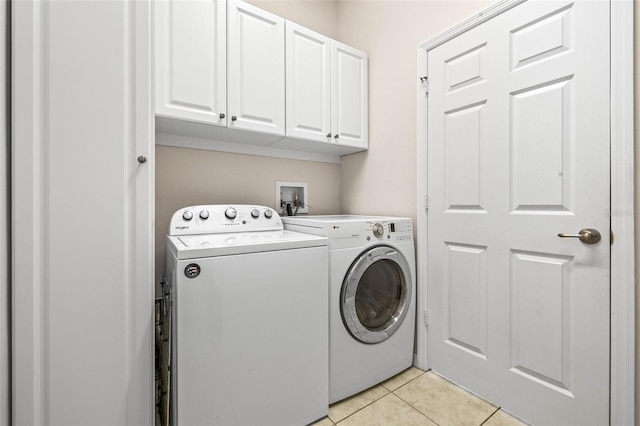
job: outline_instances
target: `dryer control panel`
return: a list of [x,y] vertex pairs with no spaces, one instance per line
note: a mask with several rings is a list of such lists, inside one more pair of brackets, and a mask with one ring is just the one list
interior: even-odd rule
[[283,225],[279,215],[276,211],[268,207],[252,205],[201,205],[185,207],[175,212],[170,223],[169,236],[204,234],[214,234],[236,232],[273,231],[282,230]]
[[368,242],[375,239],[381,241],[388,240],[396,242],[413,240],[413,232],[411,220],[402,219],[393,221],[386,220],[376,221],[370,221],[366,222],[366,226],[365,237]]
[[[409,219],[391,220],[374,218],[361,221],[346,221],[331,223],[327,230],[326,234],[329,239],[330,249],[339,249],[364,246],[374,243],[404,243],[413,241],[413,230],[411,220]],[[301,232],[307,232],[301,228],[289,226],[289,229]]]
[[315,235],[329,237],[329,250],[359,247],[364,247],[371,244],[390,243],[413,243],[413,228],[411,218],[403,217],[348,215],[317,215],[319,216],[293,217],[284,217],[283,220],[289,230]]

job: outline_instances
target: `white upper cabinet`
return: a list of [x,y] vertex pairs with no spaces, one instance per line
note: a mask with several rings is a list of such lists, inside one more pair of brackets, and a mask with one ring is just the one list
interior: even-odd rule
[[[350,152],[368,148],[368,65],[366,53],[340,43],[291,22],[287,22],[286,40],[287,96],[287,137],[326,142],[356,148]],[[281,145],[294,147],[295,143],[284,141]]]
[[156,42],[155,47],[156,115],[177,118],[222,126],[227,126],[226,109],[226,2],[222,0],[164,0],[155,2],[155,22]]
[[331,39],[294,23],[287,21],[286,26],[286,132],[287,136],[323,142],[329,141],[331,137],[331,104],[330,99],[331,69],[330,65],[331,55]]
[[229,128],[242,129],[280,135],[285,135],[285,20],[282,18],[241,1],[229,0],[228,6],[228,96]]
[[332,131],[334,140],[341,144],[364,149],[368,148],[368,61],[366,53],[333,40],[332,45],[332,80],[331,98],[332,102]]
[[157,0],[155,4],[155,39],[156,133],[156,143],[237,152],[238,144],[269,147],[267,152],[256,148],[250,153],[266,152],[289,155],[292,151],[332,156],[331,162],[339,156],[368,149],[368,66],[366,54],[240,0]]

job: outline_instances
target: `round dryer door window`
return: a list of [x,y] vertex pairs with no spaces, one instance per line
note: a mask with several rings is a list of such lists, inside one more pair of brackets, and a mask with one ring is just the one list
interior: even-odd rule
[[388,246],[377,246],[362,253],[351,266],[343,282],[341,293],[341,312],[344,324],[351,335],[360,342],[373,344],[381,342],[389,338],[400,326],[408,310],[411,297],[411,274],[409,265],[404,256],[395,249]]

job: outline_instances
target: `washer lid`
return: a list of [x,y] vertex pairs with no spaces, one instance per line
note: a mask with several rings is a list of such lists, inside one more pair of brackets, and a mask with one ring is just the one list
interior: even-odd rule
[[271,231],[236,233],[168,236],[168,244],[173,246],[173,251],[178,259],[188,259],[242,254],[325,246],[329,243],[327,238],[285,230]]

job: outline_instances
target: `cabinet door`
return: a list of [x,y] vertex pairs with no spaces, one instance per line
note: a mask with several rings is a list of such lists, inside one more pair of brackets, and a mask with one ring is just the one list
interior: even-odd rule
[[226,126],[227,120],[225,116],[226,104],[226,5],[224,0],[165,0],[155,2],[156,44],[156,114],[217,125]]
[[285,131],[285,61],[284,56],[285,40],[285,23],[284,19],[240,1],[230,0],[228,4],[228,109],[230,118],[228,127],[284,135]]
[[[153,425],[154,335],[154,170],[152,28],[152,0],[113,0],[105,1],[12,1],[12,64],[18,71],[12,75],[12,210],[17,213],[11,229],[12,287],[11,335],[12,339],[12,422],[0,424],[33,425]],[[6,312],[2,312],[2,327],[6,327]]]
[[330,78],[331,39],[291,22],[287,21],[286,26],[286,128],[287,136],[326,142],[331,137]]
[[335,142],[346,145],[364,148],[368,148],[368,61],[366,53],[332,40],[332,131]]

